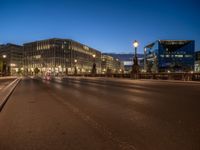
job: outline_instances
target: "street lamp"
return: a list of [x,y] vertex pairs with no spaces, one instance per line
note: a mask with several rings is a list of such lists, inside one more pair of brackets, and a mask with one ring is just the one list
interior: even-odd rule
[[147,72],[147,68],[146,55],[146,48],[144,48],[144,71]]
[[139,45],[138,40],[137,42],[136,39],[133,43],[133,45],[136,49]]
[[77,69],[76,65],[77,63],[77,59],[74,60],[75,65],[74,66],[75,68],[74,75],[77,75]]
[[96,74],[96,65],[95,61],[96,55],[94,53],[92,56],[93,58],[93,62],[94,60],[92,70],[92,75],[95,76]]
[[7,73],[7,59],[6,61],[7,55],[4,54],[0,57],[4,58],[2,60],[2,64],[0,69],[3,75],[6,75]]
[[135,40],[133,43],[134,49],[135,47],[135,51],[134,58],[138,59],[137,58],[137,49],[139,45],[138,41]]
[[137,49],[139,45],[138,41],[135,40],[133,43],[134,49],[135,50],[134,53],[133,64],[131,73],[131,77],[136,78],[134,79],[138,78],[139,68],[137,54]]
[[6,55],[2,55],[3,58],[6,58],[8,56]]

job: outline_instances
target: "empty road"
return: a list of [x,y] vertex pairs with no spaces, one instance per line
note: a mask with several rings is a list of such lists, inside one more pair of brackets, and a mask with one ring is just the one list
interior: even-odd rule
[[27,78],[24,78],[19,84],[0,113],[0,150],[200,150],[200,84],[197,83],[156,81],[146,80],[141,81],[104,79],[92,79],[87,81],[80,79],[70,80],[72,79],[66,79],[64,84],[50,82]]

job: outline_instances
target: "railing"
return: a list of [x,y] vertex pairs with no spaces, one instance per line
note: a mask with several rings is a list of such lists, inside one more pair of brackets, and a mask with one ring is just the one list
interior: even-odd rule
[[[137,75],[137,79],[152,79],[169,80],[175,80],[192,81],[200,81],[200,73],[140,73],[138,74]],[[90,74],[81,75],[81,74],[79,75],[75,75],[77,76],[94,77],[106,77],[123,78],[131,78],[131,74],[96,74],[95,76]]]
[[151,73],[153,74],[147,73],[141,73],[140,75],[139,73],[139,78],[142,79],[155,79],[170,80],[176,80],[191,81],[200,81],[200,73]]

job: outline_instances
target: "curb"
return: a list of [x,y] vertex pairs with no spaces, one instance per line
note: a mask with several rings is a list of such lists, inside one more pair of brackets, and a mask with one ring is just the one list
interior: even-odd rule
[[175,83],[185,83],[196,84],[200,84],[200,81],[191,81],[177,80],[161,80],[157,79],[159,80],[153,79],[139,79],[142,81],[149,81],[158,82],[162,82]]
[[1,112],[6,103],[13,92],[18,84],[21,80],[22,79],[15,79],[15,80],[5,87],[5,88],[9,88],[7,87],[11,86],[11,90],[10,88],[9,90],[5,92],[6,94],[7,95],[3,96],[2,100],[0,102],[0,112]]

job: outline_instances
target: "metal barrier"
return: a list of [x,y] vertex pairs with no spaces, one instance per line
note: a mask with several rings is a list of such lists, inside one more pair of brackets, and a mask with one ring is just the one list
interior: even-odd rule
[[[136,76],[138,76],[138,79],[152,79],[169,80],[175,80],[192,81],[200,81],[200,73],[140,73]],[[89,74],[86,74],[82,75],[76,75],[76,76],[93,77],[105,77],[122,78],[131,78],[131,75],[129,74],[99,74],[93,75]],[[75,75],[70,75],[73,76]]]
[[176,80],[191,81],[200,81],[200,73],[150,73],[152,74],[148,73],[143,73],[139,74],[139,79],[155,79],[170,80]]

